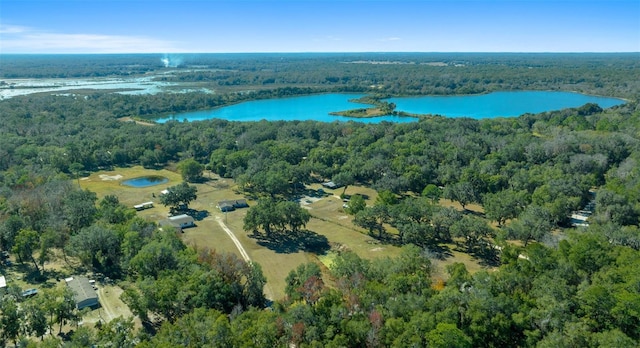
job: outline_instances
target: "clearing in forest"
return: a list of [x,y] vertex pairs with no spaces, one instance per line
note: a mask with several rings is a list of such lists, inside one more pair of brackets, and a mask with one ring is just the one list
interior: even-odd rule
[[[275,242],[269,242],[259,236],[255,236],[243,230],[243,219],[249,209],[243,208],[224,213],[217,207],[218,202],[225,200],[246,199],[251,207],[258,203],[237,191],[232,179],[222,178],[210,173],[205,173],[206,182],[194,184],[197,188],[197,198],[188,207],[204,214],[196,220],[196,227],[186,228],[181,236],[186,244],[198,249],[208,248],[221,252],[229,252],[260,264],[267,281],[265,293],[269,298],[276,300],[284,297],[285,277],[302,263],[327,261],[335,250],[350,250],[367,259],[398,256],[400,247],[382,243],[366,234],[364,230],[354,225],[351,217],[344,212],[343,201],[340,196],[344,188],[332,190],[326,188],[326,194],[312,199],[301,199],[301,204],[313,215],[306,227],[309,232],[306,237],[313,239],[310,243],[318,242],[326,246],[318,253],[301,246],[288,238]],[[118,168],[112,171],[95,173],[78,181],[81,187],[97,193],[99,198],[109,195],[116,195],[121,203],[132,207],[145,201],[155,201],[154,208],[137,211],[138,215],[150,221],[159,221],[167,218],[169,209],[159,204],[158,196],[162,190],[182,182],[181,175],[165,169],[157,170],[147,169],[137,166],[128,168]],[[435,262],[434,269],[438,278],[446,278],[443,265],[454,262],[464,262],[471,271],[479,269],[477,262],[467,255],[455,253],[450,259]],[[124,180],[151,175],[165,177],[169,179],[166,183],[142,188],[129,187],[121,184]],[[377,195],[375,190],[354,185],[348,187],[345,193],[349,195],[360,194],[366,197],[367,204],[372,205]],[[226,227],[232,232],[236,239],[231,238],[222,225]],[[318,184],[308,186],[314,190],[322,187]]]

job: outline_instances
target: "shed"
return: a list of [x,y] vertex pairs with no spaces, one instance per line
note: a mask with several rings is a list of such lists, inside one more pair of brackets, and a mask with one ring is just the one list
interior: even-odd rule
[[80,276],[75,277],[65,278],[68,287],[73,291],[77,309],[80,310],[87,307],[95,307],[99,306],[98,296],[96,292],[90,282],[88,278]]
[[219,201],[218,204],[218,208],[223,212],[233,211],[234,210],[238,208],[245,208],[250,207],[245,199],[236,199],[234,200],[227,200]]
[[195,221],[193,217],[186,214],[180,214],[182,215],[178,215],[170,217],[169,216],[169,221],[171,225],[178,228],[183,229],[181,228],[191,227],[195,226]]
[[222,201],[218,203],[218,208],[223,212],[235,211],[235,208],[232,203],[231,203],[228,201]]
[[250,207],[245,199],[237,199],[236,201],[235,199],[233,206],[236,208],[245,208]]
[[6,280],[5,276],[0,276],[0,290],[6,288],[7,284],[6,285]]

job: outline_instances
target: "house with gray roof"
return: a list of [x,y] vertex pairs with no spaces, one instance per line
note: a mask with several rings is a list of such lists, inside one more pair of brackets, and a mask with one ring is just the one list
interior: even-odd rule
[[98,296],[93,286],[90,282],[88,278],[81,276],[78,276],[65,279],[67,286],[73,291],[77,309],[80,310],[87,307],[97,307],[101,304],[99,304]]
[[217,207],[223,212],[233,211],[238,208],[245,208],[250,207],[245,199],[235,199],[233,200],[227,200],[219,201]]

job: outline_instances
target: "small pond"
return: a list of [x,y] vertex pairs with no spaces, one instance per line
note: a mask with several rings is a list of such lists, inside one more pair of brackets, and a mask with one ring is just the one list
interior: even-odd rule
[[129,179],[122,182],[122,184],[127,186],[139,188],[152,186],[162,184],[168,182],[168,178],[161,176],[152,175],[150,176],[146,176]]

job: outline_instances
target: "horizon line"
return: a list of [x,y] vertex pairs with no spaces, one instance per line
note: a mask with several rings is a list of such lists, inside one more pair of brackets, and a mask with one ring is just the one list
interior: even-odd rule
[[118,55],[127,54],[138,55],[154,54],[169,55],[192,54],[401,54],[441,54],[445,53],[468,54],[635,54],[640,54],[640,51],[267,51],[245,52],[241,51],[235,52],[198,52],[194,51],[176,52],[163,52],[159,51],[157,52],[7,52],[0,52],[0,55]]

